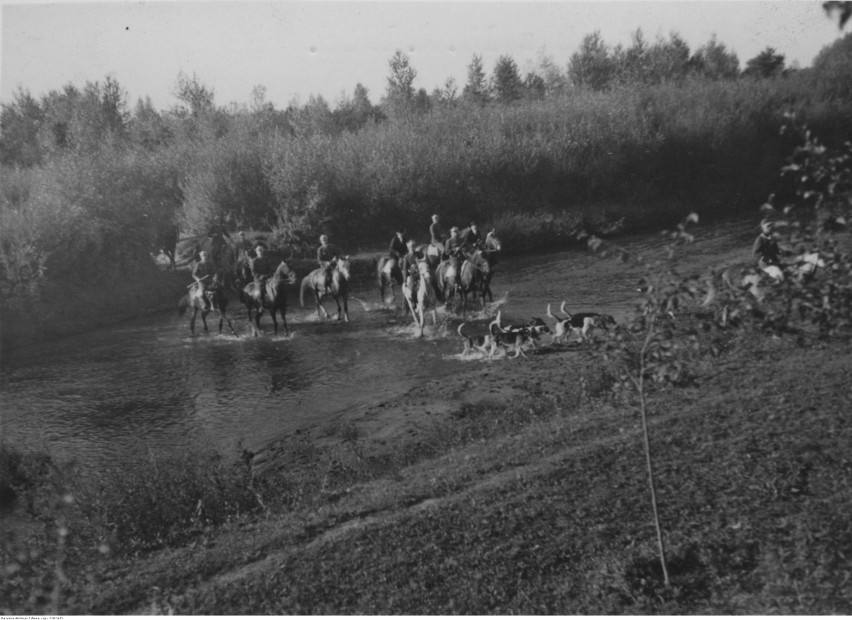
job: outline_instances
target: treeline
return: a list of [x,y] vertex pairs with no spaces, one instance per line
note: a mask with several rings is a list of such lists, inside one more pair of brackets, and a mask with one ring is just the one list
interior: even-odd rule
[[386,94],[374,105],[361,84],[332,107],[320,96],[276,110],[258,86],[247,105],[217,106],[213,91],[194,76],[178,76],[175,107],[160,112],[146,99],[129,108],[125,92],[113,77],[78,88],[71,84],[37,99],[20,89],[0,115],[0,279],[7,288],[33,284],[43,277],[102,276],[106,264],[120,272],[157,250],[164,233],[178,225],[183,236],[204,234],[212,223],[223,217],[235,228],[267,229],[277,239],[308,251],[321,230],[330,232],[338,244],[351,250],[385,242],[398,224],[422,240],[433,211],[460,225],[472,217],[499,227],[508,248],[541,247],[558,242],[581,222],[600,227],[650,225],[676,211],[697,208],[719,213],[755,208],[776,185],[778,169],[793,139],[779,134],[784,112],[795,112],[827,140],[848,138],[852,129],[852,34],[823,50],[810,69],[790,70],[776,51],[767,49],[740,69],[737,57],[714,39],[693,53],[677,35],[648,44],[638,31],[629,47],[608,47],[597,34],[588,35],[563,71],[551,58],[541,57],[536,70],[522,76],[512,58],[501,56],[489,78],[478,55],[470,61],[467,83],[460,90],[452,80],[430,94],[414,87],[416,71],[401,51],[390,60]]

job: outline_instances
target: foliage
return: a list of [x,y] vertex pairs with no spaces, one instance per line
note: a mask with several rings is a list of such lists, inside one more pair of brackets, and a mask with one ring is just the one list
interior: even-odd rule
[[747,61],[744,75],[762,78],[769,78],[778,75],[784,71],[785,61],[784,55],[777,53],[773,47],[767,47],[756,56]]
[[509,55],[501,55],[498,59],[493,72],[493,90],[496,100],[503,103],[511,103],[521,98],[524,87],[515,61]]

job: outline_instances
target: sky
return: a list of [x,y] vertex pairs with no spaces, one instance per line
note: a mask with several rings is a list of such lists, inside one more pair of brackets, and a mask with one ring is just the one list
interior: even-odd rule
[[254,86],[263,85],[267,100],[282,109],[297,96],[303,104],[310,95],[322,95],[332,106],[360,83],[367,88],[371,102],[378,103],[385,91],[391,58],[396,50],[404,50],[417,74],[414,86],[431,92],[452,77],[462,89],[473,54],[480,54],[488,76],[501,55],[511,55],[523,73],[533,68],[544,53],[564,69],[584,36],[598,29],[607,45],[629,45],[632,33],[640,27],[647,40],[677,32],[694,51],[714,36],[737,54],[742,65],[768,46],[785,55],[787,65],[809,66],[818,52],[844,33],[824,13],[818,0],[781,0],[754,2],[741,0],[613,1],[427,1],[423,0],[368,2],[359,0],[325,1],[147,1],[106,0],[88,3],[0,0],[0,103],[9,103],[19,86],[37,97],[72,82],[79,87],[112,75],[127,92],[131,108],[138,98],[150,97],[154,107],[163,111],[178,103],[173,95],[178,75],[195,76],[214,92],[217,105],[250,103]]

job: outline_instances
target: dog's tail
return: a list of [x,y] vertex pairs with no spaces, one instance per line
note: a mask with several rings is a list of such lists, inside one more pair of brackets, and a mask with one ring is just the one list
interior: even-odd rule
[[566,316],[564,317],[570,320],[572,317],[571,313],[567,311],[565,307],[566,307],[567,303],[566,301],[562,301],[560,308],[560,312]]
[[489,325],[489,331],[492,335],[496,335],[502,331],[501,320],[501,312],[499,309],[495,318]]
[[460,323],[457,329],[458,334],[463,338],[466,336],[462,333],[462,328],[467,324],[463,322],[461,323]]

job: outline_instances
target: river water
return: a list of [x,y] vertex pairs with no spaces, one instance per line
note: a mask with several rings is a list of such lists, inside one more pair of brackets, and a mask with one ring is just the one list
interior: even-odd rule
[[[318,319],[314,309],[298,307],[298,294],[291,295],[288,321],[292,335],[273,337],[270,318],[263,316],[264,336],[252,338],[243,307],[233,302],[230,313],[239,336],[216,334],[216,321],[210,321],[211,335],[190,336],[187,319],[174,313],[158,314],[10,352],[0,358],[0,432],[7,443],[24,449],[45,450],[58,459],[93,465],[200,447],[235,456],[243,446],[253,450],[296,431],[323,425],[349,411],[404,393],[417,382],[455,373],[467,362],[458,360],[461,345],[454,331],[458,321],[445,323],[443,333],[435,333],[429,321],[425,338],[416,338],[411,318],[381,304],[374,285],[364,285],[350,300],[350,323]],[[619,303],[633,284],[602,290],[595,271],[583,273],[584,263],[595,260],[574,252],[507,260],[499,265],[492,289],[506,319],[544,316],[544,302],[570,298],[573,305],[595,299],[617,316]]]
[[[427,331],[426,339],[415,339],[410,319],[377,303],[350,302],[351,323],[318,320],[313,310],[297,308],[288,313],[291,336],[273,336],[269,316],[263,316],[264,336],[253,338],[241,306],[231,310],[238,336],[217,334],[216,321],[210,321],[211,335],[190,336],[187,319],[170,313],[150,316],[11,352],[0,359],[0,429],[7,443],[27,449],[45,450],[63,460],[94,464],[104,459],[114,461],[194,447],[208,447],[233,455],[239,446],[251,448],[345,412],[406,391],[417,379],[451,372],[456,344]],[[374,290],[357,291],[358,299],[378,298]]]

